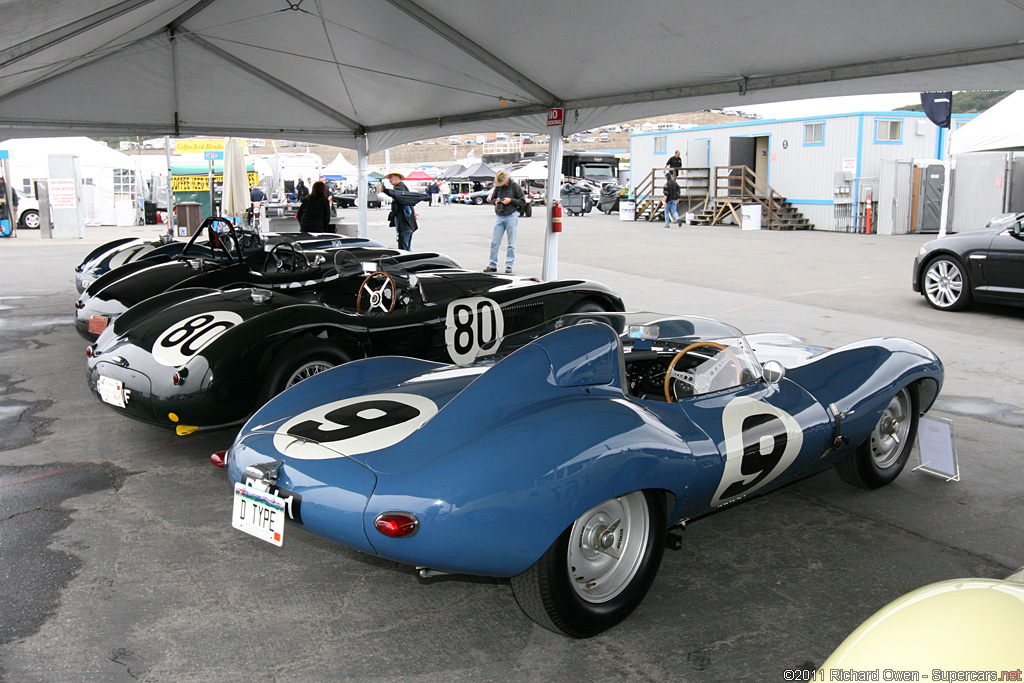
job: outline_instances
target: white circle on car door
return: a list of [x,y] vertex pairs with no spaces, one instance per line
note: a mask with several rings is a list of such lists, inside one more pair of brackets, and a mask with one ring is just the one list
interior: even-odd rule
[[789,468],[796,459],[802,446],[803,433],[798,421],[786,412],[770,404],[748,397],[736,397],[723,409],[722,419],[725,441],[726,459],[720,483],[710,504],[717,507],[744,497],[770,483]]

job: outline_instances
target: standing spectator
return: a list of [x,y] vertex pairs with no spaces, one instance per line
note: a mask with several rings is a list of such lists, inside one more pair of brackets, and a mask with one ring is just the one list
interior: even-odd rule
[[7,234],[13,234],[15,229],[18,216],[18,211],[19,197],[13,185],[10,190],[11,196],[11,207],[7,207],[7,188],[5,179],[0,175],[0,219],[9,219],[9,225],[7,229]]
[[507,235],[507,248],[505,273],[512,274],[514,265],[515,255],[516,234],[519,211],[525,204],[524,194],[518,183],[510,183],[508,171],[497,171],[494,186],[489,199],[494,202],[496,217],[494,224],[489,259],[489,263],[483,272],[497,272],[498,253],[503,235]]
[[302,202],[305,198],[309,196],[309,189],[304,183],[301,178],[297,180],[296,191],[296,201]]
[[436,181],[432,181],[428,186],[427,190],[430,195],[430,206],[436,206],[441,204],[441,200],[440,189]]
[[393,187],[389,188],[381,184],[380,191],[392,199],[389,215],[389,225],[395,228],[397,234],[398,248],[407,251],[411,250],[412,233],[418,229],[417,216],[414,206],[417,202],[429,199],[429,194],[410,192],[404,182],[404,175],[395,170],[387,171],[385,178]]
[[683,222],[678,215],[677,204],[680,194],[680,190],[679,186],[676,182],[672,172],[666,172],[666,182],[663,191],[665,198],[665,206],[664,215],[666,228],[670,227],[670,221],[676,221],[680,227]]
[[314,183],[312,191],[301,203],[297,216],[301,232],[330,232],[331,209],[325,183],[319,181]]
[[680,150],[676,150],[673,156],[669,158],[665,166],[665,170],[671,172],[674,177],[678,177],[679,172],[682,167],[681,152]]
[[450,205],[451,197],[451,189],[450,185],[447,180],[443,180],[440,186],[440,193],[442,196],[444,205]]
[[253,185],[250,189],[250,199],[251,205],[246,213],[246,218],[250,226],[254,225],[254,213],[258,212],[260,203],[267,200],[267,197],[264,191],[257,185]]

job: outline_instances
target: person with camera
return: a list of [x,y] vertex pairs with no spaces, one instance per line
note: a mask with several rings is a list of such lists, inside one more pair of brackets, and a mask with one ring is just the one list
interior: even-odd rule
[[489,263],[483,272],[497,272],[498,253],[503,236],[507,236],[507,248],[505,273],[509,274],[513,272],[515,256],[516,234],[519,211],[526,203],[522,188],[515,182],[510,182],[510,174],[503,170],[497,172],[494,187],[487,201],[494,202],[496,215],[493,231],[489,259]]

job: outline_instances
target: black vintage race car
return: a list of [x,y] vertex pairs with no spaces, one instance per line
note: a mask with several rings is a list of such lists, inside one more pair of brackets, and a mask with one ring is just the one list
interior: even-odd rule
[[[178,240],[168,235],[162,235],[158,239],[120,238],[105,243],[91,250],[75,269],[77,290],[81,293],[103,275],[122,266],[139,261],[164,262],[180,254],[191,244],[190,252],[215,259],[226,257],[221,249],[210,250],[207,227],[212,218],[207,220],[190,240]],[[246,229],[236,229],[244,245],[254,245],[258,247],[268,243],[272,244],[283,241],[301,243],[306,249],[319,249],[360,246],[364,247],[383,248],[384,244],[368,238],[348,237],[330,233],[289,233],[285,234],[265,233],[259,234]]]
[[1024,305],[1024,213],[1001,216],[994,219],[983,229],[948,236],[925,243],[914,261],[912,280],[913,290],[922,294],[929,305],[940,310],[955,311],[965,309],[974,302],[1016,305]]
[[395,355],[465,365],[494,350],[505,336],[570,312],[623,311],[623,302],[613,291],[598,283],[581,280],[540,281],[529,278],[457,270],[414,274],[390,256],[367,263],[345,249],[334,253],[333,277],[325,277],[301,297],[263,288],[245,288],[222,291],[195,288],[175,290],[148,299],[126,311],[88,349],[88,381],[97,398],[116,411],[142,421],[176,428],[178,434],[188,434],[199,428],[238,424],[274,395],[308,377],[345,362],[370,356]]
[[278,236],[266,238],[254,233],[237,232],[225,221],[226,228],[218,228],[220,219],[207,219],[208,244],[216,245],[215,250],[196,242],[199,231],[177,256],[141,260],[125,264],[96,280],[81,294],[75,304],[76,329],[87,341],[93,341],[118,316],[132,306],[152,296],[169,291],[198,287],[221,289],[243,286],[253,286],[286,291],[300,297],[318,287],[324,278],[333,278],[335,271],[328,261],[334,249],[352,247],[360,260],[372,260],[385,256],[394,256],[411,272],[455,268],[459,265],[449,257],[434,253],[406,254],[395,249],[363,247],[360,239],[306,235],[301,239]]

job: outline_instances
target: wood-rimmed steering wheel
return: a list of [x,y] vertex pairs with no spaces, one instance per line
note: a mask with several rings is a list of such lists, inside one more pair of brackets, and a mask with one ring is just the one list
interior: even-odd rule
[[360,287],[357,294],[357,314],[363,313],[362,306],[364,291],[368,298],[368,305],[365,312],[370,313],[377,309],[388,315],[394,310],[398,296],[396,285],[391,275],[383,271],[375,271],[365,278]]
[[[731,360],[735,368],[737,386],[742,380],[742,372],[740,364],[735,355],[725,346],[719,343],[710,341],[701,341],[688,345],[674,356],[666,371],[664,382],[664,390],[667,403],[675,402],[671,389],[673,380],[679,381],[690,386],[695,395],[708,392],[715,379],[725,366]],[[675,371],[676,363],[693,350],[705,347],[710,347],[724,351],[729,358],[722,358],[710,368],[699,373],[687,371]]]

